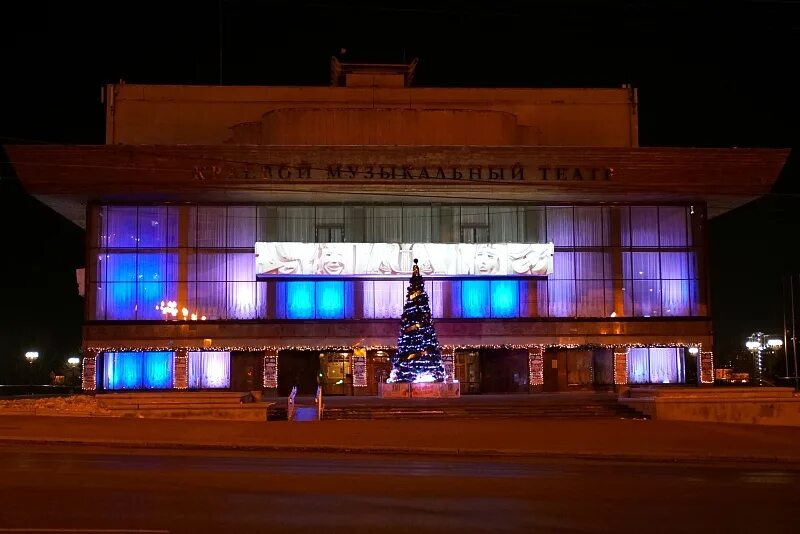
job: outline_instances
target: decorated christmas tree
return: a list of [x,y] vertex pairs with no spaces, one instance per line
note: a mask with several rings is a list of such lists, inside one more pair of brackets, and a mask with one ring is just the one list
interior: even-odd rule
[[425,290],[422,277],[415,259],[411,278],[401,319],[401,327],[397,345],[397,352],[393,361],[393,369],[388,382],[444,382],[444,372],[440,349],[435,330],[432,322],[428,296]]

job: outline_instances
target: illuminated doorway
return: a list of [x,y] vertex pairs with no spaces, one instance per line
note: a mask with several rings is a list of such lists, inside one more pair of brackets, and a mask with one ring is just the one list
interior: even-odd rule
[[352,357],[352,354],[345,352],[324,352],[319,354],[320,366],[320,382],[324,395],[353,395]]

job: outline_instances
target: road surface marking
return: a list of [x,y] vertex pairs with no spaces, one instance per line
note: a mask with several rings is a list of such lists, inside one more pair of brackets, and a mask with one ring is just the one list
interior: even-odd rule
[[124,534],[169,534],[170,530],[135,529],[92,529],[70,528],[0,528],[0,532],[35,533],[33,532],[50,533],[95,533],[99,534],[103,533]]

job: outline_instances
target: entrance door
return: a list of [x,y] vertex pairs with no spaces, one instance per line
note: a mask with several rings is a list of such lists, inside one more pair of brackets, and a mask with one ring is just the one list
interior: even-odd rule
[[591,350],[567,349],[569,350],[547,350],[544,355],[544,380],[543,391],[563,391],[579,389],[592,389],[595,382],[595,353]]
[[547,349],[544,354],[543,383],[543,391],[550,392],[562,391],[567,389],[566,351]]
[[377,351],[373,354],[370,354],[367,359],[367,394],[374,396],[378,394],[379,383],[385,383],[389,377],[391,372],[392,366],[390,357],[388,353],[384,351]]
[[573,388],[589,388],[593,383],[593,354],[591,350],[569,350],[566,355],[566,360],[567,386]]
[[298,386],[298,395],[315,395],[320,371],[320,360],[318,351],[287,351],[279,351],[278,362],[278,392],[280,396],[288,396],[293,386]]
[[231,390],[236,391],[252,391],[261,390],[263,385],[263,352],[240,352],[238,353],[231,353]]
[[485,393],[519,393],[528,391],[528,355],[526,350],[490,349],[482,349],[480,353],[480,379],[481,385],[480,392]]
[[475,394],[480,393],[480,388],[481,378],[479,353],[476,351],[457,351],[454,357],[455,368],[454,370],[455,378],[460,384],[460,389],[462,394]]
[[320,362],[320,372],[321,376],[320,381],[325,395],[353,395],[352,357],[350,353],[328,352],[319,354]]
[[613,379],[613,353],[612,349],[596,349],[593,351],[594,357],[594,385],[605,385],[610,386],[614,384]]

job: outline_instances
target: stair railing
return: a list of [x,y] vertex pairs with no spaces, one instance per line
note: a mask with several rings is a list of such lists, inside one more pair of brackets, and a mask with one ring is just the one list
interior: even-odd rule
[[295,418],[295,414],[296,400],[295,400],[297,393],[297,386],[294,386],[291,391],[287,399],[287,420],[292,422]]
[[315,397],[315,402],[317,410],[317,420],[322,420],[324,407],[323,400],[323,395],[321,386],[318,386]]

